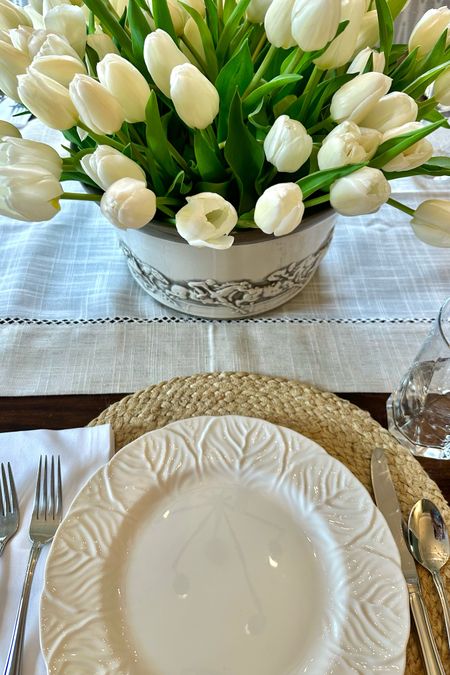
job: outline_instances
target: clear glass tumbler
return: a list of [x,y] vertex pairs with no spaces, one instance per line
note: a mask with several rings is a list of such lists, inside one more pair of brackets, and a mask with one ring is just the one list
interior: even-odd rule
[[450,459],[450,296],[442,306],[434,326],[398,388],[388,399],[387,410],[389,430],[399,442],[409,448],[414,455],[439,459]]

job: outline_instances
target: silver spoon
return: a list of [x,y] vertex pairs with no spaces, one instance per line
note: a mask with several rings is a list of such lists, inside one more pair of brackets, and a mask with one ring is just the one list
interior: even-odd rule
[[408,533],[409,545],[416,560],[431,573],[434,582],[437,589],[443,610],[448,642],[450,647],[450,609],[440,571],[447,562],[450,556],[450,545],[447,528],[440,512],[433,502],[427,499],[420,499],[413,507],[410,514],[408,524]]

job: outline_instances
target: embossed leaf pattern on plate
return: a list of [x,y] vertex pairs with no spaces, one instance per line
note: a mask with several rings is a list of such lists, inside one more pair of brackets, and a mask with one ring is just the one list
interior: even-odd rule
[[409,625],[408,599],[395,545],[385,523],[368,494],[350,471],[310,440],[290,430],[255,419],[227,416],[191,418],[146,434],[121,450],[80,492],[58,532],[49,555],[41,607],[41,642],[50,673],[61,675],[244,675],[257,672],[261,675],[332,675],[362,672],[403,673]]

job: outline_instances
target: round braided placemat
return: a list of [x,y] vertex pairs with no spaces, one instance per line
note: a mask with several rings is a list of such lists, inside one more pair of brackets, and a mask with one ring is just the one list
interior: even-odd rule
[[[386,452],[404,517],[418,498],[426,497],[434,501],[442,511],[446,522],[450,525],[450,510],[439,489],[409,452],[401,446],[367,413],[335,395],[295,381],[244,373],[209,373],[174,379],[149,387],[114,403],[89,424],[111,423],[118,449],[145,433],[177,420],[194,416],[234,414],[260,418],[295,430],[316,441],[330,454],[345,464],[372,494],[370,478],[370,458],[374,446],[382,446]],[[440,605],[430,576],[425,570],[419,569],[425,600],[430,616],[436,641],[443,660],[445,672],[450,673],[450,657]],[[408,642],[406,675],[417,675],[425,673],[414,629]],[[450,591],[450,564],[443,572],[448,593]]]

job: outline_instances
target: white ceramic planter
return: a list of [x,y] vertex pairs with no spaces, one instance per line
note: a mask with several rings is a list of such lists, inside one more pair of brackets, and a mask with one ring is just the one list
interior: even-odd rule
[[120,245],[126,257],[131,274],[143,289],[161,303],[176,310],[199,317],[222,319],[243,318],[266,312],[284,303],[302,290],[312,277],[331,242],[335,219],[335,211],[328,209],[304,219],[300,226],[289,235],[278,238],[266,235],[258,230],[241,231],[236,237],[234,245],[228,250],[218,250],[189,246],[177,233],[175,228],[154,222],[138,230],[119,230]]

